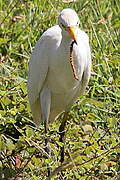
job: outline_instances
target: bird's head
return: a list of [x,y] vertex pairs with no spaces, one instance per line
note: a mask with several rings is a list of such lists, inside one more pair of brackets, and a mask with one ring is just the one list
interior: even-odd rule
[[63,9],[60,13],[58,17],[58,21],[59,25],[61,28],[63,32],[67,32],[67,33],[71,38],[72,39],[77,43],[77,36],[76,31],[79,25],[79,19],[77,13],[73,10],[69,8],[65,8],[67,9]]

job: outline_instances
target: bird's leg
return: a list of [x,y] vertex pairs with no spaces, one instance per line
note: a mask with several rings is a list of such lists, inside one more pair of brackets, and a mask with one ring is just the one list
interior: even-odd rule
[[[50,111],[51,101],[51,94],[50,90],[46,87],[45,86],[40,94],[40,98],[41,110],[42,114],[41,112],[42,119],[44,123],[45,133],[45,150],[48,155],[49,157],[50,155],[50,148],[48,142],[48,135],[47,137],[48,129],[48,123]],[[48,178],[50,175],[50,168],[48,164],[47,166],[48,174]],[[47,158],[49,158],[48,156]]]
[[48,154],[49,156],[50,150],[50,149],[48,145],[48,141],[49,141],[47,136],[48,130],[46,122],[44,123],[45,129],[45,150]]
[[[59,129],[60,139],[59,137],[60,142],[64,143],[64,142],[65,128],[68,115],[67,111],[66,113],[65,111],[64,116],[62,122],[59,128]],[[64,160],[64,144],[60,149],[60,154],[61,158],[60,161],[62,164]]]
[[[45,132],[45,150],[48,155],[50,155],[50,148],[48,144],[48,140],[47,133],[48,131],[47,124],[48,123],[44,122]],[[48,164],[47,169],[48,173],[48,177],[49,177],[51,172],[50,173],[50,168]]]

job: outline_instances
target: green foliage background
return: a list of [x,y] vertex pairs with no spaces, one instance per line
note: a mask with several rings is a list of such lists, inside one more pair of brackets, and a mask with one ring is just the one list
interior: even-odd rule
[[[46,173],[47,169],[46,164],[50,164],[52,171],[52,179],[58,179],[60,170],[63,170],[63,179],[98,180],[120,180],[120,124],[119,120],[120,114],[120,71],[119,67],[120,59],[120,0],[80,0],[74,3],[68,4],[63,3],[62,0],[11,0],[0,0],[0,11],[1,15],[0,22],[0,57],[1,55],[0,64],[0,134],[0,179],[19,179],[21,176],[23,180],[35,180],[46,179]],[[27,92],[26,87],[29,58],[33,47],[43,32],[48,28],[57,23],[57,15],[64,7],[69,7],[75,9],[81,19],[80,28],[84,30],[89,35],[92,52],[92,71],[95,72],[92,76],[85,96],[79,98],[77,102],[72,107],[70,112],[66,130],[65,163],[61,166],[59,162],[59,156],[58,145],[60,147],[58,130],[60,122],[56,122],[50,126],[50,131],[48,135],[50,139],[49,144],[52,150],[52,155],[49,159],[45,159],[44,142],[44,129],[42,124],[38,130],[33,124],[27,97]]]

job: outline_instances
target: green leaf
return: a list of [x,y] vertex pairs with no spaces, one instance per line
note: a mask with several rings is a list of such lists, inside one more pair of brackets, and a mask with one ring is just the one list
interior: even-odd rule
[[12,143],[14,142],[6,142],[6,148],[7,146],[8,150],[12,150],[11,151],[15,149],[16,146]]
[[35,166],[40,167],[41,167],[42,163],[41,165],[41,160],[40,159],[35,157],[34,155],[32,158],[32,160],[35,165]]
[[3,98],[2,96],[1,102],[6,106],[10,104],[11,103],[11,99],[7,98],[9,97],[4,96]]
[[11,39],[9,38],[0,38],[0,45],[5,44]]
[[108,118],[107,120],[109,124],[109,128],[110,126],[111,128],[115,126],[117,123],[117,118],[111,117],[113,118]]
[[37,176],[33,175],[32,174],[31,180],[39,180],[39,178]]
[[4,151],[5,145],[5,143],[1,135],[0,138],[0,149],[1,153],[3,149]]
[[25,110],[25,105],[24,104],[20,104],[19,108],[19,112],[21,112]]
[[26,131],[26,136],[28,137],[32,137],[34,134],[34,132],[31,128],[27,127],[25,133]]

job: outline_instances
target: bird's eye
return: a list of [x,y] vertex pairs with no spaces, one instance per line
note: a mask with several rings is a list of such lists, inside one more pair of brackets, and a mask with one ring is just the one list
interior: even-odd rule
[[66,30],[66,28],[61,22],[61,26]]
[[79,21],[78,20],[77,25],[79,25]]

